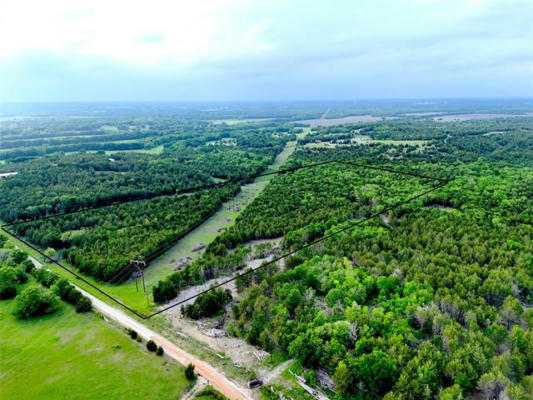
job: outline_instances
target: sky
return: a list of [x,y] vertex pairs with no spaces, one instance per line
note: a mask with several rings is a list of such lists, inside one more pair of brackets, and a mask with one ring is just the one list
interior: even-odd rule
[[248,0],[92,0],[88,1],[66,0],[2,0],[0,7],[0,102],[21,101],[205,101],[332,100],[397,98],[533,97],[533,0],[282,0],[278,1]]

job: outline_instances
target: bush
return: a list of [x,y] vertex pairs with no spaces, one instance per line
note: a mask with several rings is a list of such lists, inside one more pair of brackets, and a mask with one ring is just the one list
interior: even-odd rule
[[91,311],[92,307],[92,303],[90,299],[84,296],[81,296],[81,297],[77,303],[76,302],[75,308],[77,313],[82,313]]
[[20,264],[24,267],[25,272],[29,274],[30,273],[35,269],[35,265],[34,264],[31,260],[28,259],[24,261]]
[[59,278],[59,276],[43,268],[39,269],[33,269],[32,274],[39,283],[48,288],[52,286]]
[[164,354],[164,350],[160,345],[157,349],[156,355],[157,354],[158,356],[162,356]]
[[[206,398],[212,400],[223,400],[228,399],[216,390],[211,386],[207,386],[197,394],[196,398]],[[277,400],[279,400],[277,396],[273,397]],[[266,391],[270,394],[273,394],[269,391],[271,390]],[[267,398],[269,397],[264,397]]]
[[221,311],[227,303],[229,303],[232,299],[231,291],[228,289],[215,289],[211,291],[201,295],[196,299],[194,303],[183,306],[181,310],[183,315],[193,319],[198,319],[204,317],[210,317]]
[[151,352],[155,352],[157,350],[157,346],[155,342],[153,340],[149,340],[146,345],[147,349]]
[[131,338],[132,339],[137,339],[138,335],[136,331],[131,329],[129,329],[129,335]]
[[16,291],[17,275],[16,269],[12,267],[2,267],[0,270],[0,299],[9,299],[15,297],[17,293]]
[[17,317],[21,319],[42,315],[50,314],[57,310],[59,303],[58,298],[52,292],[41,287],[31,286],[22,291],[20,295],[17,297],[17,301],[14,312]]
[[44,252],[44,253],[47,257],[51,258],[55,257],[56,254],[56,250],[54,248],[48,247]]
[[196,377],[194,364],[188,364],[184,372],[186,379],[190,381],[194,380]]
[[77,312],[87,312],[91,310],[92,306],[91,300],[84,296],[67,280],[63,278],[58,278],[51,290],[63,300],[75,306]]
[[15,264],[19,264],[23,262],[28,259],[28,254],[25,252],[21,250],[17,249],[16,248],[12,254],[13,260]]
[[179,290],[176,285],[172,282],[168,280],[159,281],[157,285],[152,287],[153,294],[153,298],[156,303],[163,303],[167,301],[171,300],[177,296],[179,292]]
[[27,282],[28,278],[28,275],[27,275],[23,266],[19,266],[15,268],[16,275],[16,279],[17,283],[23,284],[23,283]]

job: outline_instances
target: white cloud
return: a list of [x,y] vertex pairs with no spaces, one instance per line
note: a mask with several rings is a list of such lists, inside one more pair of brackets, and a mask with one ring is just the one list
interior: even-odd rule
[[[533,88],[533,59],[531,55],[533,0],[180,0],[69,0],[0,0],[0,99],[138,99],[259,98],[263,96],[296,98],[316,91],[318,99],[324,92],[346,96],[353,91],[361,96],[374,97],[379,93],[387,94],[390,87],[400,82],[411,93],[446,93],[449,87],[460,88],[462,83],[486,95],[487,75],[492,74],[492,88],[500,87],[502,93],[529,93]],[[474,95],[470,88],[463,93]]]
[[[243,21],[240,25],[235,17],[251,3],[240,0],[173,1],[169,0],[136,1],[114,0],[77,1],[59,0],[39,1],[9,0],[1,6],[0,27],[0,57],[7,58],[33,51],[65,52],[80,55],[91,55],[141,65],[153,65],[168,61],[187,64],[209,57],[227,57],[247,51],[266,50],[271,46],[260,39],[267,22]],[[160,38],[151,42],[143,39],[150,36]]]

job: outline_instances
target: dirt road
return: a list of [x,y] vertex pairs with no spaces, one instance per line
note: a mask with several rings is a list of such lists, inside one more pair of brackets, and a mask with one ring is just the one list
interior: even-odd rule
[[[227,378],[215,368],[184,351],[158,333],[149,328],[142,323],[129,316],[122,311],[117,309],[102,301],[80,288],[76,286],[77,289],[92,301],[93,308],[104,316],[113,320],[122,326],[134,330],[145,340],[152,340],[164,349],[166,354],[183,365],[187,365],[191,363],[195,366],[195,371],[204,378],[216,389],[231,400],[242,400],[253,399],[248,390],[241,388]],[[33,257],[29,257],[37,268],[42,268],[43,264]]]

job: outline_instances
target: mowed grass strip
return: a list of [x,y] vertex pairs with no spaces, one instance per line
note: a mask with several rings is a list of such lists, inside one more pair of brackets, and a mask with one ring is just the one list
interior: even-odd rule
[[77,314],[71,306],[62,304],[60,310],[49,316],[22,321],[18,320],[11,314],[16,300],[0,301],[0,399],[89,399],[104,398],[109,400],[120,399],[177,399],[183,392],[187,384],[182,367],[164,356],[160,357],[146,350],[145,345],[132,340],[123,331],[108,324],[95,313]]

